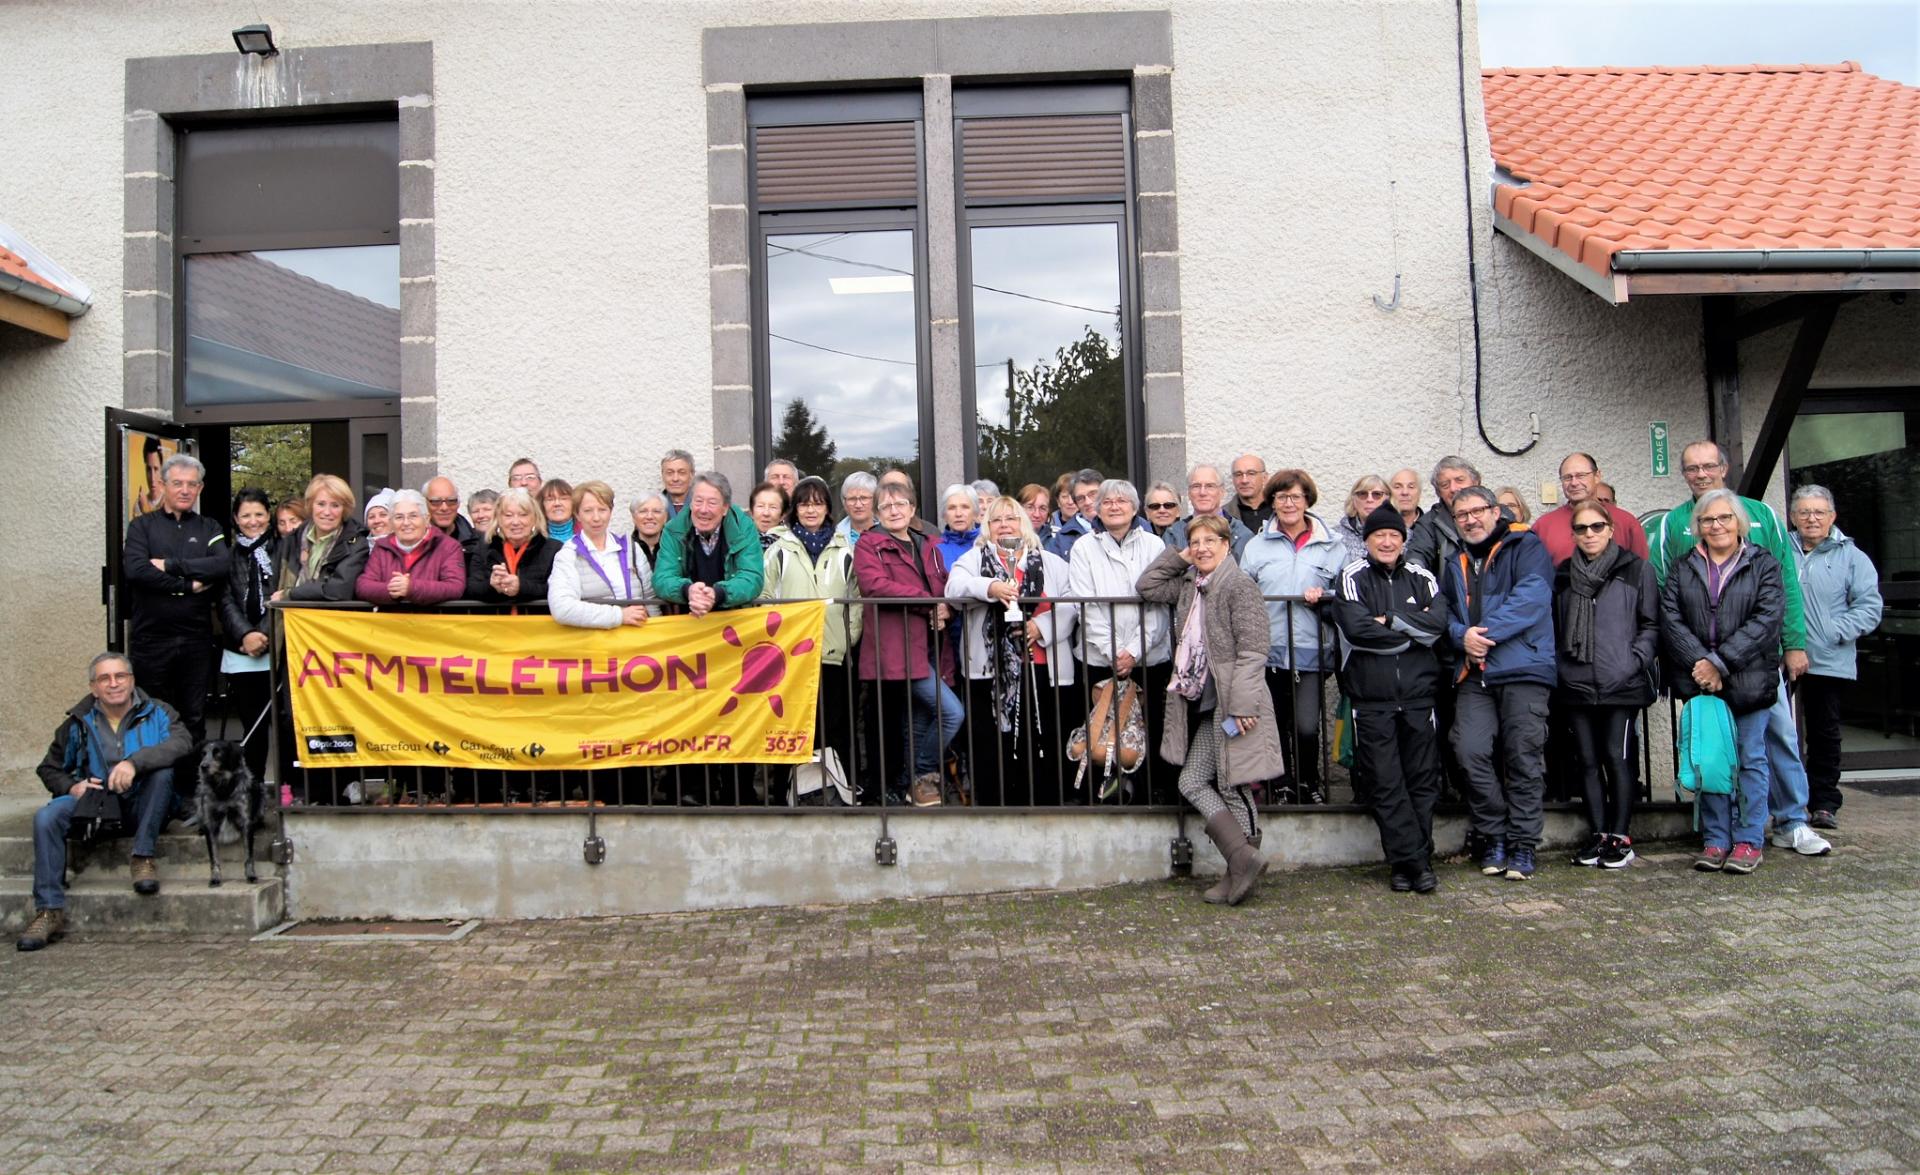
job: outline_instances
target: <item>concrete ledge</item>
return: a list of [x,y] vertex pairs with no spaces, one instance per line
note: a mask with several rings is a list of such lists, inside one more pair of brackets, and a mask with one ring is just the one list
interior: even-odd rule
[[[882,827],[879,814],[604,814],[597,826],[608,847],[604,864],[588,866],[581,850],[588,826],[584,813],[536,817],[457,813],[375,815],[308,811],[288,814],[295,859],[287,869],[289,918],[551,918],[832,903],[1035,889],[1072,889],[1166,878],[1171,872],[1170,846],[1180,824],[1170,813],[889,812],[888,830],[897,845],[897,865],[877,866],[873,852]],[[1284,813],[1267,820],[1265,849],[1277,870],[1381,861],[1376,826],[1358,810]],[[1677,809],[1651,809],[1636,817],[1636,833],[1645,841],[1684,835],[1689,820]],[[1584,819],[1560,809],[1548,814],[1547,845],[1568,845],[1586,834]],[[1223,864],[1190,814],[1185,827],[1195,846],[1195,873],[1218,873]],[[1443,851],[1456,850],[1466,833],[1463,816],[1438,819],[1435,839]]]

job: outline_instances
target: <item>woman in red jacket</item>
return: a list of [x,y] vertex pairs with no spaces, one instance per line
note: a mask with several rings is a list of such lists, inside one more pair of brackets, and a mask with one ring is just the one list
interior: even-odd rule
[[926,597],[928,605],[867,605],[859,654],[859,677],[877,684],[874,693],[879,713],[874,724],[882,740],[882,762],[890,787],[898,786],[907,755],[898,745],[909,713],[913,735],[913,777],[907,796],[915,806],[933,806],[942,803],[940,770],[945,748],[954,740],[964,716],[963,707],[945,680],[952,676],[951,646],[938,637],[952,614],[944,602],[946,575],[935,540],[912,528],[915,501],[910,490],[897,484],[882,484],[877,495],[878,524],[861,536],[855,548],[853,567],[861,597]]
[[355,585],[358,599],[379,606],[411,605],[429,606],[461,598],[467,581],[464,553],[458,541],[430,525],[425,498],[416,491],[405,489],[396,492],[388,515],[394,532],[377,540]]

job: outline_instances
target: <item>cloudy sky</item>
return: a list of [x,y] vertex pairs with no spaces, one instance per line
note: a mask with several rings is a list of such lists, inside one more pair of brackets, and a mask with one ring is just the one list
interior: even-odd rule
[[1911,85],[1920,84],[1920,0],[1569,0],[1478,0],[1482,66],[1677,65],[1769,63],[1831,63],[1854,59],[1868,72]]

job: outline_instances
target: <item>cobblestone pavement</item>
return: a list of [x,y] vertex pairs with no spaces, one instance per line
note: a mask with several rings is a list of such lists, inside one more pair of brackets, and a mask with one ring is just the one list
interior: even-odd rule
[[1434,898],[1389,894],[1377,869],[1279,876],[1238,911],[1204,906],[1194,882],[854,907],[484,926],[462,943],[337,945],[95,935],[0,959],[0,1170],[504,1170],[820,1166],[1234,1170],[1377,1166],[1414,1169],[1920,1169],[1920,797],[1852,794],[1834,856],[1817,861],[1774,850],[1752,878],[1694,874],[1680,845],[1661,846],[1621,876],[1551,863],[1532,884],[1490,881],[1456,864]]

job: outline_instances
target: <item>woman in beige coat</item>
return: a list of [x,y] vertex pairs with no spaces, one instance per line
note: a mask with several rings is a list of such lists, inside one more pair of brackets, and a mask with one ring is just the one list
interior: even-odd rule
[[1204,895],[1207,901],[1239,905],[1267,865],[1255,846],[1259,830],[1250,785],[1283,774],[1282,753],[1265,674],[1269,637],[1266,608],[1258,587],[1232,560],[1230,527],[1222,517],[1202,516],[1189,523],[1188,547],[1163,553],[1142,573],[1136,588],[1146,601],[1175,604],[1175,655],[1160,754],[1181,767],[1179,791],[1206,819],[1206,831],[1228,865],[1224,878]]

